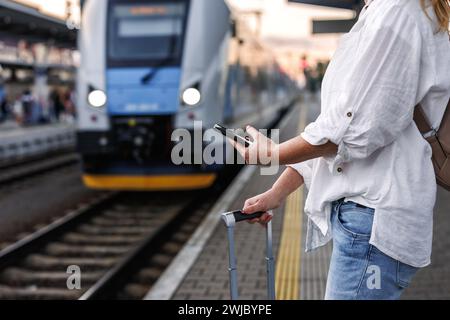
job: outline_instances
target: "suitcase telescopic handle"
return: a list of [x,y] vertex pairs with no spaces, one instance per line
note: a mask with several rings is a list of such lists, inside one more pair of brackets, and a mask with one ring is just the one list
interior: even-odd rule
[[[234,229],[236,222],[246,221],[261,217],[265,212],[259,212],[247,215],[240,211],[235,211],[222,214],[222,220],[227,228],[227,232],[229,255],[229,265],[230,287],[230,291],[232,300],[238,300],[237,268],[237,264],[235,252]],[[276,296],[275,291],[275,260],[273,255],[272,240],[272,223],[271,221],[267,224],[266,233],[266,252],[267,274],[267,278],[268,300],[275,300]]]

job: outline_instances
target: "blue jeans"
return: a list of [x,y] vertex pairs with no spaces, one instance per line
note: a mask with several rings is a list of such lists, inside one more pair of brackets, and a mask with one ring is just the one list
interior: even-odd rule
[[333,237],[333,250],[327,283],[325,300],[392,300],[399,299],[404,290],[409,284],[418,269],[400,262],[388,256],[369,243],[375,210],[370,208],[364,207],[352,202],[346,202],[342,199],[334,202],[331,216]]

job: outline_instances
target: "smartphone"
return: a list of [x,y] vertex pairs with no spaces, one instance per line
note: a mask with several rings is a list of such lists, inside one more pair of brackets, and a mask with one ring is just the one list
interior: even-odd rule
[[246,147],[248,147],[252,145],[252,142],[244,137],[241,136],[235,133],[233,129],[229,129],[219,124],[214,125],[214,129],[218,131],[223,135],[229,138],[242,144]]

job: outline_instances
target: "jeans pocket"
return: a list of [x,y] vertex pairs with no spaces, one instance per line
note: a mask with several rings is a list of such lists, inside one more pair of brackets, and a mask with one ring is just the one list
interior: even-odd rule
[[408,265],[398,261],[397,264],[397,285],[402,288],[407,288],[411,282],[412,279],[415,275],[419,269]]
[[347,203],[343,203],[340,207],[337,216],[337,220],[342,229],[353,236],[355,238],[363,238],[365,239],[370,238],[371,235],[374,216],[374,209],[363,207],[351,202]]

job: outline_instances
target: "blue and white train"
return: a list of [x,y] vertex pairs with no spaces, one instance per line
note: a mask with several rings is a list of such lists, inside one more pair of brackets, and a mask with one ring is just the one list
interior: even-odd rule
[[216,122],[231,127],[241,127],[248,123],[262,128],[272,121],[294,98],[297,92],[294,84],[280,69],[271,53],[255,39],[243,23],[234,19],[229,7],[224,0],[85,0],[83,4],[81,30],[79,36],[79,48],[82,58],[77,80],[78,136],[78,147],[83,159],[83,179],[86,186],[97,189],[140,190],[173,190],[206,188],[212,185],[217,177],[218,167],[202,165],[174,165],[171,160],[172,132],[178,128],[193,130],[195,121],[202,121],[204,129],[211,128]]

